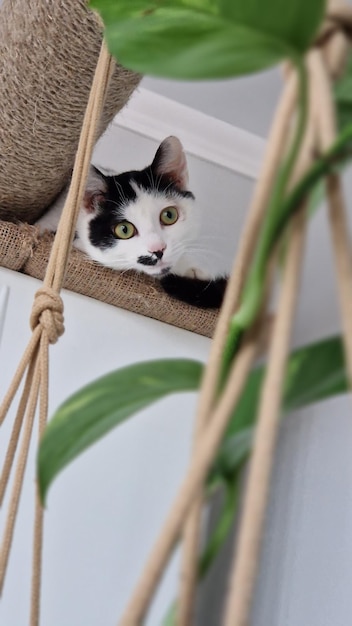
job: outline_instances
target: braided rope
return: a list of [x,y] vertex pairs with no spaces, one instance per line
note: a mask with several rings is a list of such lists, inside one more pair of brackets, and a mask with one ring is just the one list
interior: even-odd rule
[[[97,129],[109,83],[114,67],[114,63],[103,41],[86,111],[75,161],[71,184],[49,260],[43,285],[35,294],[30,321],[32,336],[0,408],[0,423],[3,422],[25,374],[26,379],[12,431],[0,479],[0,501],[2,502],[9,480],[11,470],[19,443],[22,437],[20,446],[7,516],[0,551],[0,591],[3,587],[13,538],[15,522],[37,407],[39,400],[39,438],[41,437],[47,420],[48,407],[49,345],[56,343],[64,331],[63,304],[60,293],[65,275],[69,253],[74,235],[75,226],[84,191],[91,157],[96,138]],[[41,560],[43,536],[43,511],[36,493],[31,600],[30,626],[38,626],[40,614]]]
[[[237,305],[246,267],[255,241],[257,229],[264,212],[265,201],[263,187],[268,195],[271,187],[270,170],[275,171],[284,141],[266,159],[263,176],[259,181],[255,198],[259,198],[263,192],[262,205],[251,212],[229,284],[227,293],[216,331],[208,366],[204,375],[201,394],[198,406],[193,459],[177,498],[127,608],[119,622],[119,626],[138,626],[146,613],[153,593],[171,550],[181,529],[182,517],[190,507],[189,500],[193,498],[195,503],[184,530],[185,539],[181,572],[181,585],[177,615],[177,626],[189,626],[192,622],[192,611],[195,587],[203,488],[199,482],[201,475],[206,478],[202,461],[205,441],[209,442],[214,435],[212,451],[215,457],[216,422],[223,424],[226,420],[222,411],[222,397],[215,405],[215,395],[222,352],[230,319]],[[281,389],[288,350],[304,240],[305,220],[302,214],[293,219],[292,235],[274,340],[270,353],[267,376],[263,391],[263,403],[259,411],[258,434],[254,448],[245,509],[239,542],[240,560],[234,568],[232,590],[226,614],[226,626],[247,626],[259,557],[262,532],[280,409]],[[327,70],[332,77],[340,75],[345,62],[349,44],[345,35],[351,33],[352,12],[334,4],[329,13],[333,27],[317,40],[317,46],[322,49]],[[310,101],[310,122],[297,167],[292,178],[292,184],[304,174],[310,164],[319,127],[314,116],[313,97]],[[289,72],[293,103],[296,96],[296,86],[291,72]],[[237,385],[243,373],[240,368],[237,374],[234,370],[231,384]],[[350,307],[352,300],[347,292],[347,281],[340,286]],[[311,52],[307,61],[312,76],[312,62],[315,52]],[[195,491],[195,474],[199,490]],[[352,345],[347,348],[352,358]],[[289,124],[290,120],[288,114],[285,123]],[[340,254],[339,273],[342,261]],[[347,274],[352,285],[351,274]],[[346,254],[344,260],[346,269]]]
[[[231,318],[239,304],[241,290],[254,248],[255,244],[264,216],[271,189],[280,161],[284,142],[289,130],[296,99],[296,76],[291,75],[278,106],[268,141],[262,168],[255,191],[245,227],[240,240],[240,246],[238,250],[214,336],[207,367],[204,374],[199,397],[194,438],[194,448],[193,455],[197,453],[198,442],[209,421],[212,409],[215,403],[216,392],[223,351]],[[201,515],[203,503],[202,493],[200,493],[193,507],[183,533],[183,546],[180,577],[180,588],[177,612],[177,626],[186,626],[191,622],[197,576],[197,569]]]
[[[273,337],[261,399],[254,443],[250,464],[247,487],[237,542],[237,549],[232,572],[224,626],[249,626],[250,620],[251,602],[254,590],[260,555],[261,544],[277,433],[284,372],[288,352],[290,331],[293,319],[294,302],[302,256],[303,232],[303,222],[297,222],[299,215],[295,221],[295,228],[292,233],[282,294],[278,309],[277,325]],[[310,77],[311,137],[313,144],[309,147],[309,139],[302,148],[302,155],[306,151],[306,159],[312,152],[312,146],[328,150],[335,138],[335,119],[330,80],[328,72],[335,76],[340,73],[348,47],[347,40],[341,45],[340,33],[335,33],[335,47],[330,48],[331,62],[325,57],[327,69],[322,59],[322,52],[312,51],[307,60]],[[337,267],[337,278],[340,290],[341,311],[344,328],[345,347],[351,383],[352,347],[352,273],[351,250],[347,235],[345,210],[342,199],[339,176],[333,174],[328,180],[329,215]],[[341,66],[338,72],[337,60]]]

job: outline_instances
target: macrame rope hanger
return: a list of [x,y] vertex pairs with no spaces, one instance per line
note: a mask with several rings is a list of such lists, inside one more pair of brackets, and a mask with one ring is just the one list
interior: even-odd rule
[[[35,296],[30,321],[32,336],[0,408],[0,425],[4,420],[20,386],[22,379],[26,377],[2,470],[0,481],[0,502],[2,503],[9,480],[17,449],[19,445],[15,473],[0,550],[0,591],[3,588],[13,536],[16,517],[37,406],[39,401],[39,439],[42,435],[47,419],[48,407],[49,345],[55,343],[64,332],[63,313],[63,304],[60,294],[65,275],[69,253],[74,235],[77,217],[82,200],[98,126],[109,83],[114,67],[114,63],[103,41],[98,61],[83,124],[68,195],[53,245],[42,288],[38,290]],[[36,494],[30,622],[30,626],[39,626],[41,571],[41,561],[43,530],[43,511]]]
[[[284,368],[284,350],[276,346],[284,337],[288,338],[288,329],[280,336],[279,332],[280,312],[281,308],[280,303],[278,312],[277,327],[269,357],[266,377],[264,383],[254,445],[251,459],[246,492],[231,579],[225,622],[225,626],[248,626],[252,599],[260,555],[261,538],[263,531],[275,442],[278,429],[279,403],[283,380],[282,375]],[[335,174],[329,174],[327,184],[329,211],[329,219],[336,264],[347,369],[350,385],[352,381],[352,347],[350,334],[352,315],[352,266],[351,247],[348,237],[346,212],[341,191],[340,177]],[[320,51],[314,51],[310,54],[309,63],[312,107],[314,112],[313,121],[315,133],[313,146],[326,150],[331,146],[336,136],[334,111],[332,99],[331,82]],[[281,355],[281,374],[278,368]],[[297,254],[296,266],[300,261]],[[288,287],[284,283],[283,292]]]
[[[177,626],[187,626],[191,624],[198,553],[200,509],[202,489],[209,468],[216,455],[217,447],[242,388],[256,351],[254,345],[258,334],[247,338],[237,358],[227,387],[218,402],[214,403],[215,391],[222,349],[230,318],[238,304],[240,289],[265,209],[272,182],[270,178],[281,158],[284,141],[274,143],[272,138],[279,138],[279,131],[287,130],[296,96],[295,80],[291,75],[279,109],[280,113],[286,115],[285,119],[276,118],[269,144],[269,149],[258,184],[219,320],[212,348],[209,365],[204,377],[199,403],[195,447],[190,466],[173,506],[135,590],[118,626],[136,626],[141,624],[171,551],[185,526],[186,516],[193,509],[188,525],[181,577],[180,605],[178,609]],[[299,214],[292,220],[290,249],[287,257],[285,275],[272,341],[253,450],[242,522],[238,540],[237,557],[231,587],[225,619],[226,626],[248,626],[251,601],[259,558],[261,539],[277,430],[281,396],[282,375],[287,355],[301,260],[305,226],[304,213]],[[338,179],[334,174],[328,181],[332,233],[340,293],[341,312],[344,332],[349,328],[352,318],[352,282],[351,249],[347,234],[345,209],[341,200],[340,187],[335,184]],[[307,61],[311,82],[316,74],[316,53],[331,78],[336,78],[345,62],[349,44],[345,35],[351,32],[352,16],[350,8],[330,2],[328,23],[324,35],[322,51],[309,53]],[[312,149],[318,140],[316,101],[310,93],[310,120],[305,144],[302,148],[296,176],[302,176],[311,162]],[[343,333],[350,382],[352,380],[350,363],[352,358],[351,333]],[[232,386],[233,392],[231,410],[224,400]],[[325,101],[331,103],[331,89],[329,84]],[[330,134],[329,140],[324,145],[325,149],[333,141],[334,135]],[[320,128],[325,125],[328,117],[323,117]]]
[[[297,94],[297,82],[294,72],[290,71],[268,143],[267,153],[256,189],[216,330],[198,404],[194,451],[190,465],[177,497],[135,591],[119,621],[119,626],[137,626],[141,624],[171,552],[183,531],[185,537],[182,564],[182,572],[177,621],[177,626],[190,626],[194,602],[202,504],[203,485],[256,355],[265,329],[266,316],[264,311],[254,328],[245,337],[221,396],[216,399],[216,390],[222,353],[230,320],[238,305],[243,283],[263,219],[278,165],[283,157],[284,141],[294,120],[294,111]],[[36,294],[31,317],[32,336],[0,409],[0,424],[4,420],[23,379],[24,384],[0,478],[0,499],[2,503],[18,447],[17,461],[0,553],[0,587],[2,591],[12,542],[17,510],[38,401],[39,405],[39,437],[46,423],[48,406],[48,355],[50,343],[55,343],[63,331],[63,305],[60,294],[96,135],[96,130],[114,64],[103,43],[85,116],[69,193],[52,250],[43,286]],[[284,368],[288,352],[306,228],[304,205],[293,218],[290,227],[291,234],[263,389],[241,523],[224,624],[228,626],[248,626],[251,604],[259,558],[262,533],[278,424]],[[322,47],[307,54],[307,63],[310,79],[309,123],[292,183],[303,175],[311,163],[313,146],[325,151],[335,139],[335,125],[330,83],[344,63],[348,46],[345,34],[352,31],[352,13],[349,7],[330,2],[328,20],[321,35]],[[334,174],[328,177],[329,223],[331,228],[349,377],[352,381],[352,280],[351,249],[346,227],[347,221],[339,176]],[[37,499],[35,518],[30,626],[39,626],[43,513]]]

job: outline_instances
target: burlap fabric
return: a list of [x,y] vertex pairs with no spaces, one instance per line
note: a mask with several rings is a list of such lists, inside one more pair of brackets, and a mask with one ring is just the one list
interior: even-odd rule
[[[103,267],[86,258],[83,254],[76,249],[72,249],[69,259],[68,267],[64,287],[71,290],[119,307],[135,312],[208,337],[213,335],[218,311],[206,310],[196,307],[192,307],[168,296],[161,287],[158,281],[145,275],[131,272],[120,272]],[[53,236],[47,233],[40,237],[37,227],[24,224],[18,226],[9,222],[0,221],[0,266],[21,272],[39,279],[43,279],[51,248]]]
[[[85,110],[102,40],[101,25],[96,15],[87,9],[85,0],[3,0],[0,9],[0,219],[34,222],[68,181],[72,169]],[[125,104],[140,80],[140,76],[118,66],[112,79],[99,129],[99,136],[114,116]]]

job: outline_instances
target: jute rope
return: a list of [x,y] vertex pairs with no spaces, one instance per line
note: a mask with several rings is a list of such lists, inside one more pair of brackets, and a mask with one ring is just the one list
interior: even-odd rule
[[[197,489],[201,489],[231,415],[228,400],[232,397],[234,407],[238,400],[251,364],[258,349],[258,330],[256,334],[257,343],[253,344],[250,362],[246,362],[246,376],[242,367],[242,350],[240,350],[224,392],[213,412],[206,428],[202,427],[198,434],[194,457],[174,504],[129,604],[119,623],[120,626],[136,626],[140,624],[148,608],[153,593],[182,527],[184,516],[192,505],[197,494]],[[280,109],[282,116],[274,129],[275,142],[269,147],[272,160],[264,165],[265,178],[261,180],[253,202],[253,206],[246,231],[245,243],[241,245],[234,271],[229,283],[224,305],[217,328],[214,343],[217,335],[224,342],[233,310],[237,306],[246,266],[249,262],[264,213],[272,182],[279,163],[284,138],[289,129],[290,121],[289,113],[293,110],[295,99],[295,78],[291,78]],[[203,405],[209,415],[211,406],[214,402],[222,351],[216,345],[213,349],[213,361],[211,360],[211,372],[208,379],[213,387],[213,398],[210,393],[209,386],[205,384],[207,379],[205,374],[204,392],[208,403]],[[197,531],[192,536],[192,552],[197,544]],[[181,619],[189,619],[190,615],[183,614]],[[187,611],[190,605],[187,597]],[[197,506],[200,500],[198,491]],[[191,576],[194,581],[194,569]]]
[[293,222],[283,282],[283,286],[268,360],[266,375],[264,381],[249,473],[238,541],[238,547],[232,579],[225,623],[226,626],[244,626],[248,624],[248,616],[257,567],[263,526],[278,428],[278,422],[287,355],[289,350],[289,343],[302,258],[305,229],[305,214],[299,211]]
[[[267,370],[263,388],[242,516],[238,539],[238,546],[232,573],[225,619],[225,626],[248,626],[250,622],[251,599],[253,594],[260,553],[261,539],[263,531],[277,429],[285,365],[289,345],[288,341],[293,318],[294,295],[297,290],[297,280],[301,262],[303,234],[302,225],[297,222],[302,216],[298,215],[296,219],[296,230],[292,232],[290,251],[287,262],[287,271],[283,285],[282,295],[278,310],[277,323],[269,356]],[[352,310],[352,291],[351,250],[345,232],[340,228],[342,222],[346,225],[339,179],[335,174],[328,183],[328,192],[330,207],[330,225],[333,235],[339,286],[340,286],[342,316],[345,323],[344,332],[347,359],[352,357],[352,348],[351,337],[347,334],[351,328]],[[309,63],[312,107],[316,133],[312,136],[323,150],[328,150],[335,138],[331,87],[321,58],[321,53],[315,51],[310,54]],[[336,187],[329,190],[330,184]]]
[[[222,332],[222,342],[225,341],[229,321],[238,304],[245,273],[245,268],[249,267],[255,241],[262,220],[264,216],[271,188],[282,157],[283,147],[291,126],[291,119],[295,104],[297,92],[296,76],[291,73],[274,118],[274,124],[267,143],[267,151],[265,155],[262,169],[254,195],[248,218],[237,255],[230,281],[234,282],[236,286],[232,295],[232,302],[228,309],[227,324],[222,327],[218,323],[217,332]],[[200,526],[202,506],[202,497],[200,496],[192,510],[189,520],[185,527],[183,557],[181,568],[180,593],[177,608],[177,626],[186,626],[191,623],[197,572],[199,545]],[[205,374],[199,404],[195,437],[195,455],[197,448],[197,442],[210,417],[211,408],[214,404],[218,373],[221,360],[221,352],[217,343],[217,334],[215,334],[213,347]],[[217,357],[212,363],[212,351]]]
[[[69,192],[52,249],[42,289],[38,290],[35,296],[30,322],[33,333],[0,409],[0,423],[2,423],[27,371],[26,380],[14,424],[0,482],[0,497],[2,501],[6,489],[22,430],[23,432],[2,542],[0,554],[0,590],[3,586],[12,542],[17,509],[21,492],[38,400],[39,398],[39,437],[41,437],[47,420],[48,404],[48,380],[49,370],[48,359],[49,345],[55,343],[64,331],[63,314],[63,304],[60,293],[65,274],[68,257],[74,234],[76,220],[83,196],[90,161],[96,137],[96,132],[108,86],[114,67],[114,63],[103,41],[86,111]],[[39,622],[42,542],[43,534],[43,511],[36,495],[30,626],[38,626]]]
[[[202,485],[197,494],[191,490],[187,493],[187,483],[196,475],[200,478],[201,471],[197,472],[197,466],[200,467],[204,443],[216,429],[215,418],[220,420],[222,398],[215,404],[219,365],[230,318],[237,304],[247,264],[256,234],[256,228],[251,223],[247,228],[241,244],[241,250],[231,277],[227,295],[217,328],[208,368],[204,376],[201,395],[198,408],[193,460],[175,503],[134,593],[120,622],[120,626],[136,626],[140,624],[151,601],[151,597],[182,524],[182,512],[187,510],[185,494],[193,494],[196,498],[190,519],[184,532],[185,542],[181,571],[181,584],[177,620],[178,626],[187,626],[191,623],[197,563],[202,496]],[[272,464],[272,458],[276,436],[285,360],[287,355],[301,260],[304,231],[304,219],[301,214],[294,220],[290,247],[275,336],[270,353],[267,377],[263,392],[263,404],[259,412],[258,433],[253,453],[252,476],[261,476],[261,480],[250,479],[244,525],[242,529],[239,548],[241,558],[235,569],[232,579],[237,581],[228,605],[226,626],[241,626],[248,623],[249,613],[260,549],[261,538]],[[335,28],[326,42],[324,52],[329,72],[335,76],[341,73],[341,66],[344,61],[347,47],[345,39]],[[311,119],[301,158],[292,183],[305,173],[311,158],[313,142],[317,128]],[[249,219],[261,219],[262,208]],[[262,186],[270,190],[270,182],[264,179]],[[274,160],[265,166],[269,172]],[[283,155],[279,149],[278,158]],[[232,384],[237,383],[234,376]],[[261,195],[257,189],[257,197]],[[292,86],[294,99],[295,90]]]
[[259,332],[256,328],[244,341],[233,366],[227,383],[217,408],[214,412],[211,422],[199,441],[198,455],[192,461],[162,531],[159,536],[129,603],[119,622],[119,626],[136,626],[140,624],[149,606],[153,594],[162,574],[163,570],[180,534],[186,517],[198,492],[205,480],[208,472],[214,459],[231,415],[233,405],[239,398],[257,351],[257,346],[259,339]]
[[[269,137],[261,171],[250,208],[230,278],[223,305],[221,309],[212,344],[207,367],[204,374],[199,397],[194,438],[194,448],[193,455],[197,453],[198,442],[210,418],[212,409],[215,404],[219,373],[223,351],[231,318],[238,305],[245,274],[249,266],[260,227],[264,216],[272,185],[279,167],[284,143],[290,128],[291,118],[295,105],[297,85],[296,77],[293,73],[286,86],[276,112],[272,128]],[[202,493],[200,492],[189,517],[183,535],[183,545],[180,582],[180,590],[177,608],[177,626],[186,626],[191,623],[197,574],[200,526],[203,501]]]

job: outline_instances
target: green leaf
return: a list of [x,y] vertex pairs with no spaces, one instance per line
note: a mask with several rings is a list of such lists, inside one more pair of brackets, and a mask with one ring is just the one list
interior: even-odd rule
[[100,11],[105,24],[105,35],[110,51],[127,67],[143,73],[182,79],[222,78],[255,72],[275,64],[285,57],[295,58],[304,52],[321,21],[325,4],[324,0],[310,0],[309,4],[302,0],[287,0],[284,11],[276,6],[280,0],[266,1],[265,12],[261,0],[232,0],[226,3],[221,0],[170,0],[163,1],[121,0],[114,2],[110,0],[94,0],[91,4]]
[[[48,425],[41,443],[38,456],[38,478],[41,497],[44,502],[50,484],[61,470],[83,451],[115,427],[142,409],[159,399],[171,393],[197,390],[199,385],[203,367],[199,362],[183,359],[152,361],[126,367],[101,378],[80,390],[61,405]],[[341,339],[336,337],[299,349],[292,353],[288,363],[284,395],[283,412],[287,412],[336,394],[346,392],[348,388]],[[265,368],[259,367],[251,373],[227,432],[217,460],[209,477],[210,482],[221,476],[230,476],[242,463],[250,449],[253,424],[255,420]]]
[[[251,449],[254,433],[254,424],[259,404],[262,383],[265,372],[264,367],[259,367],[252,372],[248,380],[239,404],[235,412],[216,461],[208,478],[208,485],[214,481],[219,482],[219,474],[223,479],[219,484],[225,487],[226,498],[214,530],[207,542],[199,563],[199,575],[201,579],[212,564],[219,553],[233,525],[237,511],[242,469]],[[334,395],[348,391],[348,383],[345,370],[343,348],[340,337],[333,337],[299,349],[291,354],[287,367],[283,406],[283,414]],[[177,601],[174,601],[162,623],[163,626],[176,626]]]
[[[296,350],[290,356],[286,371],[282,410],[284,414],[332,396],[347,392],[349,388],[345,367],[343,346],[340,337],[333,337]],[[259,405],[261,388],[266,368],[262,366],[253,371],[248,380],[226,434],[216,462],[209,477],[209,481],[213,480],[219,473],[224,476],[230,477],[243,462],[250,451],[254,429],[254,425]]]
[[276,38],[284,41],[297,51],[303,53],[309,46],[316,33],[324,15],[326,4],[326,0],[285,0],[284,6],[282,0],[266,0],[264,9],[263,0],[221,0],[223,14],[235,22],[249,24],[258,31],[265,32]]
[[38,479],[41,498],[44,503],[49,486],[60,471],[83,451],[132,415],[166,395],[177,392],[193,391],[198,388],[203,367],[199,362],[183,359],[152,361],[129,366],[102,377],[78,391],[60,406],[47,426],[38,452]]

